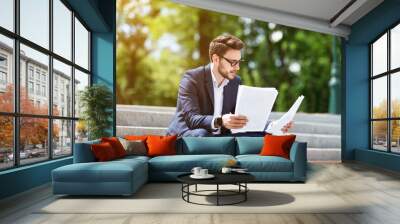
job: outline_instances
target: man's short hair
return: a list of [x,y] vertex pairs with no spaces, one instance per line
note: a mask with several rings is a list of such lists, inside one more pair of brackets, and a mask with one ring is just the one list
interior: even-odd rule
[[212,61],[212,56],[213,54],[217,54],[219,56],[223,56],[228,50],[232,49],[236,50],[240,50],[244,47],[244,43],[238,38],[232,35],[228,34],[224,34],[217,37],[213,40],[210,42],[209,49],[209,53],[210,61]]

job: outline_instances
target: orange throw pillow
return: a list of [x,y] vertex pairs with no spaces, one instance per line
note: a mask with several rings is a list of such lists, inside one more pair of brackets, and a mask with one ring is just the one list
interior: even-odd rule
[[153,156],[170,155],[175,155],[176,153],[176,143],[177,135],[173,135],[175,136],[148,136],[147,138],[148,156],[155,157]]
[[285,135],[279,136],[269,135],[265,135],[264,138],[264,144],[262,149],[260,153],[260,155],[265,156],[278,156],[283,157],[289,159],[290,157],[290,149],[294,141],[295,141],[296,135]]
[[121,143],[118,138],[114,137],[103,137],[101,140],[101,142],[106,142],[110,143],[112,147],[114,150],[115,154],[117,157],[118,158],[125,157],[126,155],[126,151]]
[[127,140],[135,141],[137,140],[146,141],[146,140],[148,136],[141,136],[131,135],[127,135],[123,137]]
[[96,159],[96,160],[101,162],[103,161],[107,161],[112,160],[117,158],[117,155],[116,157],[115,152],[111,144],[107,142],[103,142],[98,144],[93,144],[91,145],[91,149]]

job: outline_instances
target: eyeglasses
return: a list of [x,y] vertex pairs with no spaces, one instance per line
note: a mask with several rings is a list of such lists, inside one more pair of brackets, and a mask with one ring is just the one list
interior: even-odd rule
[[231,63],[229,64],[233,67],[237,65],[241,62],[243,62],[246,60],[234,60],[228,59],[223,56],[220,56],[227,61],[229,63]]

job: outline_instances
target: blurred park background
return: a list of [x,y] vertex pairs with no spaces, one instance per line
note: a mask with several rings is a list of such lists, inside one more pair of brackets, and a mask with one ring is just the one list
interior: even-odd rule
[[[260,87],[276,87],[279,92],[273,111],[287,111],[299,95],[303,94],[305,98],[300,110],[309,113],[327,113],[329,109],[329,101],[332,96],[329,82],[336,87],[333,106],[337,109],[330,109],[335,113],[340,113],[339,93],[341,52],[340,39],[334,40],[334,36],[279,25],[242,17],[234,16],[191,7],[165,0],[117,0],[117,103],[131,105],[176,106],[176,101],[179,82],[185,70],[209,63],[208,52],[208,46],[211,40],[220,34],[229,33],[241,38],[247,44],[242,56],[246,62],[242,63],[238,74],[242,79],[242,84]],[[332,72],[336,75],[334,79],[330,78]]]

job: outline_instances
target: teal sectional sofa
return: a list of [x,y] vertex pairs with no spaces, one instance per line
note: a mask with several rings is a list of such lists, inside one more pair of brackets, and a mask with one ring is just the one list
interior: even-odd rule
[[96,162],[89,145],[100,142],[96,141],[75,144],[74,163],[52,170],[52,185],[54,194],[81,195],[132,195],[143,185],[148,182],[176,181],[176,177],[181,174],[190,172],[193,167],[199,166],[208,169],[212,172],[217,172],[232,159],[236,160],[241,167],[246,169],[256,177],[256,181],[263,182],[305,182],[306,178],[307,160],[306,154],[307,147],[306,143],[296,142],[291,146],[290,159],[273,156],[258,156],[263,145],[263,137],[185,137],[178,140],[176,145],[177,155],[152,157],[142,156],[128,156],[121,159],[104,162]]

